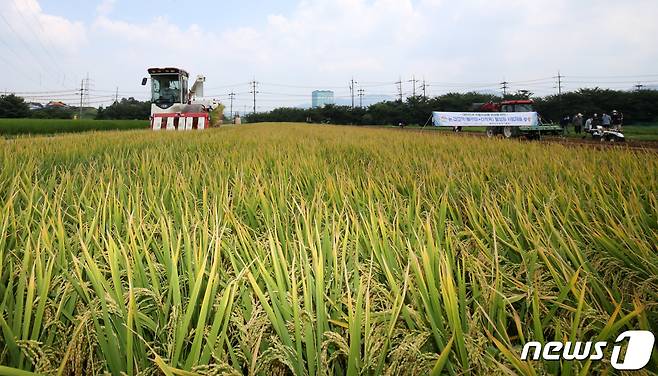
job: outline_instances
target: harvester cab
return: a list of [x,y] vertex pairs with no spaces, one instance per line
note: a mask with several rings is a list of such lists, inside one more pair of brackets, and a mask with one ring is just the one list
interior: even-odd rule
[[[189,89],[189,73],[183,69],[172,67],[164,68],[148,68],[151,84],[151,126],[153,130],[168,129],[205,129],[209,124],[209,112],[218,105],[214,100],[203,100],[203,87],[205,80],[204,76],[199,75]],[[142,79],[142,86],[147,84],[148,78]]]

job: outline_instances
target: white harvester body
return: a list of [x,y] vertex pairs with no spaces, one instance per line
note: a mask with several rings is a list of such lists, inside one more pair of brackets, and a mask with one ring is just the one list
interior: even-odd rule
[[[205,99],[203,89],[205,77],[200,74],[188,90],[189,73],[182,69],[171,67],[165,68],[148,68],[151,84],[151,129],[156,130],[180,130],[203,129],[209,127],[209,112],[218,105],[217,101]],[[144,86],[148,80],[146,77],[142,82]]]

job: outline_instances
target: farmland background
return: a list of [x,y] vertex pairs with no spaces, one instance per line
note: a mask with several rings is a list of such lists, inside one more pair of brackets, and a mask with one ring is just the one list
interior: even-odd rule
[[[464,373],[490,374],[509,369],[522,373],[588,373],[609,368],[606,362],[519,362],[522,344],[531,340],[613,340],[621,331],[632,328],[658,331],[658,257],[655,250],[658,243],[658,162],[654,154],[617,149],[570,148],[560,145],[459,137],[422,137],[415,133],[350,127],[267,124],[190,132],[114,132],[3,140],[0,155],[0,282],[1,372],[19,369],[68,374],[115,373],[179,373],[179,369],[201,373],[388,374]],[[649,370],[658,370],[655,353]]]
[[[149,120],[98,120],[86,119],[82,120],[62,119],[0,119],[0,136],[11,138],[18,136],[43,135],[52,135],[62,133],[74,133],[92,131],[131,130],[148,129],[149,125]],[[624,127],[624,134],[628,140],[647,141],[658,141],[658,124],[642,124]],[[425,127],[415,126],[410,126],[406,129],[417,129],[422,128],[429,131],[452,132],[450,128],[437,128],[430,125]],[[575,134],[572,127],[565,136],[569,138],[591,138],[587,133]],[[484,133],[485,127],[474,127],[464,129],[465,132]],[[373,126],[376,127],[398,127],[390,125],[388,126]]]

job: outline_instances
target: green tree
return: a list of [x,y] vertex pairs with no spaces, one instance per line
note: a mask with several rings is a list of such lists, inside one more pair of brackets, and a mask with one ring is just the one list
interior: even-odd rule
[[47,107],[31,111],[30,117],[34,118],[47,119],[69,119],[73,118],[75,110],[69,107]]
[[0,95],[0,118],[22,118],[29,117],[30,113],[28,105],[24,100],[24,99],[13,94],[7,95]]
[[150,118],[150,113],[151,105],[149,101],[139,101],[132,97],[128,98],[123,98],[119,101],[114,103],[106,108],[100,109],[96,115],[96,119],[140,120],[144,120]]

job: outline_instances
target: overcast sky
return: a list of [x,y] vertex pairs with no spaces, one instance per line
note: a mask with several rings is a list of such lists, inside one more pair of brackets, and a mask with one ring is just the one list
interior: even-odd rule
[[74,91],[88,73],[92,83],[90,104],[107,103],[118,86],[119,95],[146,99],[148,90],[139,85],[149,66],[176,66],[207,77],[205,93],[226,102],[228,92],[236,92],[236,110],[251,105],[248,82],[254,79],[259,82],[258,106],[260,111],[276,106],[309,103],[312,89],[333,89],[340,100],[349,98],[348,82],[353,76],[366,95],[395,96],[397,89],[394,82],[402,78],[404,95],[412,94],[412,77],[426,81],[428,94],[434,95],[450,91],[498,91],[501,81],[510,81],[510,90],[526,89],[541,95],[555,92],[557,70],[563,74],[565,91],[586,85],[628,89],[638,82],[648,85],[658,84],[658,1],[654,0],[486,0],[281,0],[273,1],[227,0],[217,1],[131,0],[0,0],[0,65],[3,69],[0,91],[25,92],[42,101],[55,96],[75,104]]

